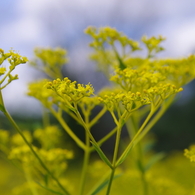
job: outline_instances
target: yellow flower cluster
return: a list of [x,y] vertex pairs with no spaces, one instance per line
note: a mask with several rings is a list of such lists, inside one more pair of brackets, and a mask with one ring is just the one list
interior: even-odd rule
[[[65,149],[59,148],[54,148],[49,150],[41,149],[43,148],[39,149],[37,147],[33,147],[33,148],[37,153],[43,161],[57,177],[58,176],[67,168],[67,163],[66,161],[73,158],[73,152]],[[39,163],[32,153],[27,145],[22,145],[20,146],[14,147],[11,151],[9,155],[9,159],[13,160],[17,160],[21,162],[23,166],[30,166],[32,170],[32,173],[35,174],[34,168],[35,169],[40,171],[44,174],[44,170],[40,167]]]
[[46,85],[47,88],[50,89],[51,89],[59,96],[64,100],[66,101],[64,102],[76,103],[82,99],[82,98],[86,97],[90,97],[94,92],[94,90],[91,84],[87,84],[87,85],[80,84],[75,81],[72,82],[71,80],[66,77],[62,81],[61,79],[57,79],[51,82],[48,82]]
[[177,93],[183,91],[183,89],[181,88],[176,88],[176,86],[175,85],[167,84],[160,84],[159,86],[150,88],[148,90],[144,90],[144,93],[146,93],[148,97],[152,100],[155,100],[156,96],[158,96],[163,100],[168,98],[169,96]]
[[[124,70],[125,66],[121,58],[125,57],[135,51],[140,50],[139,43],[129,38],[121,32],[118,32],[116,29],[108,27],[103,27],[98,29],[94,27],[88,27],[85,31],[86,34],[90,35],[93,39],[94,40],[90,43],[90,47],[94,48],[96,50],[95,51],[90,58],[98,62],[99,68],[101,70],[108,76],[109,74],[109,66],[114,66],[115,64],[119,64],[120,68]],[[116,45],[118,45],[120,49],[119,48],[120,52],[117,49]],[[122,56],[119,54],[120,53],[122,53]]]
[[[60,176],[62,172],[66,170],[67,166],[67,160],[74,158],[73,151],[62,148],[62,140],[59,138],[63,136],[60,130],[57,126],[48,126],[44,129],[39,129],[35,130],[32,135],[29,131],[23,131],[23,134],[28,141],[28,142],[32,144],[33,149],[56,176]],[[8,155],[8,158],[15,161],[19,161],[24,168],[28,168],[32,173],[32,175],[36,175],[41,173],[45,173],[45,170],[40,166],[39,162],[33,154],[29,147],[25,143],[19,134],[10,135],[8,131],[0,130],[0,150],[4,152]],[[32,142],[38,143],[38,146],[33,146]],[[37,171],[34,170],[39,170]]]
[[109,89],[111,90],[106,89],[101,91],[98,98],[101,103],[105,104],[108,110],[112,112],[113,111],[118,109],[123,105],[126,110],[130,112],[131,112],[133,108],[134,110],[139,108],[141,106],[152,103],[146,94],[142,94],[139,92],[134,93],[130,91],[128,92],[125,91],[120,89]]
[[[13,147],[18,146],[23,146],[25,143],[22,137],[18,134],[14,134],[11,138],[10,141],[11,139],[11,144]],[[28,131],[23,131],[23,134],[30,144],[31,143],[32,143],[33,138],[32,137],[31,133]]]
[[30,96],[34,97],[38,100],[46,107],[50,107],[54,102],[54,92],[50,90],[49,90],[45,87],[44,87],[47,82],[49,82],[49,80],[44,79],[37,82],[34,82],[28,85],[28,90],[27,94]]
[[[22,145],[20,146],[14,147],[11,151],[9,155],[9,159],[10,159],[14,160],[12,159],[19,160],[21,163],[22,161],[22,164],[28,163],[28,164],[32,163],[33,166],[34,161],[36,161],[31,151],[27,145]],[[33,147],[34,151],[38,152],[37,151],[37,148],[35,147]]]
[[0,129],[0,151],[1,151],[5,153],[7,153],[9,141],[9,132],[5,130]]
[[90,35],[93,39],[90,45],[94,50],[92,57],[97,63],[100,69],[108,76],[109,80],[117,84],[120,88],[119,92],[108,91],[108,93],[100,96],[99,100],[106,105],[109,110],[117,109],[118,107],[122,105],[129,111],[146,104],[160,105],[164,100],[177,93],[183,90],[182,86],[186,84],[195,77],[195,70],[194,66],[195,60],[195,56],[191,56],[183,59],[160,59],[154,58],[156,54],[165,49],[160,44],[166,39],[161,36],[148,38],[149,37],[143,36],[141,40],[144,44],[147,50],[147,54],[146,58],[142,57],[133,57],[132,52],[141,49],[136,41],[133,41],[126,36],[112,28],[108,27],[98,28],[88,27],[85,32]]
[[91,112],[95,107],[96,106],[100,104],[99,98],[94,96],[92,97],[85,97],[81,99],[78,105],[79,105],[79,106],[83,112],[89,112],[87,113],[91,114]]
[[155,54],[163,50],[164,50],[164,48],[160,46],[159,46],[161,42],[165,40],[166,39],[161,36],[157,37],[153,37],[149,38],[147,36],[143,36],[142,39],[142,41],[146,46],[148,50],[148,58],[150,58],[154,56],[155,56]]
[[128,91],[132,91],[134,92],[138,91],[142,91],[145,89],[149,89],[150,87],[157,86],[158,84],[166,79],[166,77],[161,74],[157,72],[150,72],[146,70],[136,69],[126,68],[123,70],[118,69],[115,71],[115,75],[113,75],[110,79],[110,80],[115,82],[121,86],[124,90]]
[[36,138],[43,148],[48,150],[49,149],[53,148],[57,146],[60,147],[60,142],[61,144],[60,140],[62,136],[62,133],[57,126],[47,126],[46,128],[42,129],[40,128],[35,130],[35,132],[33,134],[34,138]]
[[62,66],[68,62],[67,56],[67,52],[65,49],[59,48],[51,49],[53,48],[37,48],[34,50],[35,58],[32,62],[31,60],[31,65],[42,71],[48,75],[52,78],[56,78],[60,77],[61,79],[62,75],[61,70]]
[[110,89],[104,89],[106,90],[102,90],[99,94],[99,98],[98,96],[99,101],[105,105],[106,105],[107,109],[112,112],[113,111],[117,108],[119,107],[121,101],[124,96],[125,95],[121,92],[122,91],[117,89],[111,90],[113,89],[108,90]]
[[[26,63],[28,60],[27,58],[22,56],[17,53],[16,53],[12,50],[9,51],[9,53],[5,53],[4,50],[0,49],[0,76],[3,76],[0,79],[0,90],[1,90],[7,86],[10,83],[14,80],[18,79],[18,75],[12,75],[11,73],[15,68],[17,65]],[[9,63],[10,65],[8,70],[6,67],[1,67],[1,66],[6,59]]]
[[191,162],[195,162],[195,145],[192,145],[188,148],[190,149],[185,149],[184,151],[184,155],[188,158],[189,158]]
[[141,92],[137,91],[136,92],[123,90],[119,89],[110,90],[106,89],[100,92],[99,97],[99,101],[107,106],[108,110],[113,111],[117,109],[122,105],[124,106],[127,111],[131,112],[133,108],[133,111],[139,108],[144,105],[151,104],[151,102],[154,106],[160,99],[162,101],[161,102],[166,99],[170,96],[179,92],[183,90],[182,88],[176,88],[175,85],[169,84],[159,84],[159,85],[152,87],[144,89],[143,88]]
[[96,49],[101,48],[101,50],[105,42],[109,43],[109,44],[113,45],[115,41],[117,41],[124,47],[128,46],[130,47],[132,51],[139,50],[140,50],[140,48],[138,42],[135,41],[130,39],[122,33],[117,31],[116,29],[108,27],[104,27],[100,28],[99,29],[98,31],[97,28],[93,27],[88,27],[85,31],[86,34],[88,34],[93,37],[94,41],[90,44],[90,46],[96,48]]

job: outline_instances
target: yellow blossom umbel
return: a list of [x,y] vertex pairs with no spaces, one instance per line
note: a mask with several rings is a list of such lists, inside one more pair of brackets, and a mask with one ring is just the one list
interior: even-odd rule
[[32,62],[31,60],[31,65],[38,69],[42,71],[53,79],[58,78],[62,78],[62,66],[65,65],[68,61],[67,56],[67,52],[65,49],[59,48],[53,48],[55,49],[49,48],[35,48],[34,52],[35,56],[35,58]]
[[78,103],[81,99],[85,97],[89,97],[94,94],[94,90],[91,84],[87,84],[87,85],[80,84],[75,81],[72,82],[71,80],[66,77],[62,81],[61,79],[57,79],[51,82],[48,82],[46,85],[47,88],[50,89],[51,89],[67,103],[67,102],[72,103]]
[[[4,50],[0,49],[0,90],[2,90],[4,88],[14,80],[18,79],[18,75],[12,75],[11,73],[15,68],[17,66],[20,64],[25,64],[28,60],[27,58],[20,55],[14,51],[12,50],[9,51],[9,53],[5,53]],[[7,60],[10,63],[9,68],[3,67],[3,62]]]
[[184,151],[184,155],[189,159],[190,159],[191,162],[195,162],[195,145],[192,145],[188,148],[190,149],[185,149]]

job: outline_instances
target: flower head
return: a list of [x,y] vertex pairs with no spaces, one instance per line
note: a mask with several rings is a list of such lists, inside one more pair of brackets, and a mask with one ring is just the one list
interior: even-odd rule
[[61,70],[62,66],[68,62],[67,56],[67,52],[65,49],[59,48],[51,49],[53,48],[35,48],[34,52],[35,54],[35,58],[32,62],[31,60],[31,65],[42,71],[49,76],[54,79],[59,77],[62,78],[62,75]]
[[62,98],[67,100],[70,102],[74,102],[76,103],[82,99],[82,98],[86,97],[90,97],[94,92],[94,90],[91,84],[90,83],[86,85],[80,84],[75,81],[72,82],[71,80],[66,77],[62,81],[61,79],[57,79],[47,83],[46,86],[48,89],[52,89],[56,94]]
[[18,79],[18,75],[12,75],[11,73],[15,68],[15,67],[20,64],[24,64],[29,60],[25,57],[20,55],[12,50],[9,51],[9,53],[5,53],[4,50],[0,49],[0,66],[4,63],[3,62],[7,60],[8,61],[10,65],[9,68],[4,67],[0,67],[0,72],[0,76],[2,76],[0,80],[0,90],[2,90],[4,88],[14,80]]
[[184,151],[184,155],[188,158],[189,158],[191,162],[195,162],[195,145],[191,145],[189,149],[185,149]]

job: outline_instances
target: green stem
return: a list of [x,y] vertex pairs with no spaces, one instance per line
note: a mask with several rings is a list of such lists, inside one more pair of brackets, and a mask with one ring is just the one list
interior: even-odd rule
[[89,126],[90,127],[91,127],[96,123],[97,123],[98,120],[104,115],[107,110],[106,106],[104,106],[102,110],[90,121]]
[[109,171],[104,175],[103,176],[93,187],[90,191],[90,192],[87,193],[87,195],[94,195],[94,191],[95,193],[99,187],[104,183],[106,182],[110,174],[110,171]]
[[[114,135],[117,130],[117,127],[114,128],[114,129],[110,131],[110,132],[97,142],[98,145],[100,146],[106,141],[113,135]],[[91,146],[90,151],[94,151],[94,147],[92,147]]]
[[84,158],[82,170],[81,176],[79,195],[82,195],[84,191],[84,189],[86,178],[87,169],[89,161],[90,155],[90,149],[89,151],[90,145],[90,141],[89,136],[87,132],[85,132],[86,136],[86,145],[88,149],[87,148],[84,152]]
[[38,195],[37,189],[34,187],[32,182],[33,182],[29,169],[29,167],[24,167],[26,166],[23,167],[27,182],[32,193],[32,195]]
[[[97,142],[98,145],[100,146],[106,141],[113,135],[114,135],[117,130],[117,127],[115,127],[115,128],[110,131],[110,132]],[[120,117],[125,119],[123,120],[126,121],[126,119],[131,115],[126,112]],[[92,148],[89,150],[93,151],[94,149],[94,147],[90,147]]]
[[[84,152],[84,157],[82,171],[81,176],[79,195],[82,195],[84,192],[85,183],[86,179],[87,169],[89,163],[90,155],[90,139],[89,135],[85,130],[85,136],[86,148]],[[87,112],[83,115],[85,116],[85,120],[86,126],[89,126],[89,117],[90,113]]]
[[143,190],[143,195],[148,195],[148,183],[146,179],[146,172],[144,167],[144,163],[143,154],[142,147],[140,143],[138,143],[137,146],[137,155],[138,153],[137,162],[138,164],[141,177],[142,184]]
[[145,172],[142,172],[141,176],[142,180],[143,188],[143,195],[148,195],[149,194],[148,187],[148,183],[146,179],[146,175]]
[[44,163],[39,156],[35,151],[31,145],[28,141],[23,134],[21,130],[15,122],[9,113],[6,109],[4,105],[4,104],[1,91],[0,92],[0,97],[1,103],[4,107],[4,114],[13,126],[23,139],[26,144],[29,148],[33,154],[39,162],[40,164],[45,170],[57,184],[63,192],[67,195],[69,195],[68,191],[64,188],[57,178],[53,175]]
[[107,190],[106,195],[109,195],[111,190],[112,183],[113,181],[116,168],[116,167],[112,169],[111,172],[110,178],[109,181]]
[[[98,149],[98,150],[101,154],[101,155],[105,156],[105,157],[109,162],[110,166],[109,167],[112,169],[113,167],[111,168],[111,166],[110,162],[107,158],[104,153],[99,146],[97,142],[94,138],[90,131],[89,127],[85,122],[82,117],[78,109],[77,110],[77,105],[75,102],[74,107],[76,111],[75,113],[81,122],[86,132],[93,143]],[[114,171],[112,170],[111,178],[110,179],[109,184],[108,193],[109,195],[110,189],[114,175]]]
[[61,115],[58,114],[53,108],[49,108],[51,112],[56,118],[59,122],[63,128],[68,134],[75,142],[77,145],[85,151],[86,150],[86,146],[85,145],[72,131],[64,120],[61,116]]
[[[108,186],[106,195],[109,195],[111,190],[112,183],[114,178],[114,174],[117,166],[116,165],[117,158],[119,149],[120,138],[121,134],[122,126],[122,117],[121,120],[118,122],[117,120],[117,131],[115,145],[113,158],[112,165],[113,169],[112,169],[110,177]],[[114,115],[114,113],[110,113],[112,114],[113,117]]]
[[172,103],[174,101],[174,97],[170,97],[167,101],[168,102],[164,102],[157,114],[153,117],[153,118],[147,125],[144,129],[144,130],[140,135],[138,139],[136,141],[137,144],[150,130],[162,116]]
[[[141,143],[138,143],[136,149],[137,156],[136,157],[136,163],[141,176],[141,180],[143,188],[143,195],[148,195],[148,184],[146,178],[146,171],[144,169],[144,164],[143,153]],[[136,113],[135,114],[137,115],[132,115],[132,116],[128,122],[126,124],[128,132],[131,137],[135,136],[136,132],[136,131],[138,128],[140,121],[142,117],[140,116],[143,116]]]
[[131,141],[122,154],[118,160],[116,164],[118,165],[121,164],[121,160],[122,162],[125,157],[126,159],[126,157],[133,146],[135,146],[137,142],[135,142],[136,140],[143,130],[148,123],[151,118],[155,112],[157,108],[151,107],[151,110],[144,122],[141,126],[140,128],[135,135]]
[[[1,85],[10,74],[10,73],[14,70],[10,69],[5,76],[1,79],[0,84]],[[0,89],[2,90],[5,86]],[[6,85],[7,85],[7,84],[6,83]]]
[[97,142],[94,138],[90,131],[89,127],[87,126],[82,117],[77,107],[76,103],[74,104],[75,112],[75,113],[80,121],[81,121],[81,123],[85,130],[89,135],[89,137],[94,144],[96,144],[97,148],[98,146],[99,152],[100,150],[103,154],[103,152],[99,146]]

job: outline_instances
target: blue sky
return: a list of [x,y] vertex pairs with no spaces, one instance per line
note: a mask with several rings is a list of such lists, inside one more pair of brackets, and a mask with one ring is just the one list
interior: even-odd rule
[[[33,56],[33,48],[37,46],[45,47],[49,46],[54,47],[59,46],[67,48],[69,52],[70,63],[67,66],[72,74],[82,77],[84,82],[88,82],[86,78],[86,68],[92,71],[93,67],[88,67],[89,62],[87,58],[89,50],[88,45],[90,38],[85,35],[83,31],[87,26],[91,25],[99,27],[108,25],[122,31],[130,37],[137,40],[143,35],[151,36],[156,35],[161,35],[167,38],[164,44],[166,51],[161,55],[165,57],[185,57],[195,51],[195,0],[145,0],[141,1],[133,0],[45,0],[35,0],[31,1],[23,0],[1,0],[0,5],[0,47],[6,51],[12,48],[31,59]],[[24,96],[28,86],[26,83],[32,81],[38,73],[27,65],[21,65],[15,72],[19,73],[20,80],[16,81],[3,91],[7,104],[11,110],[17,109],[21,109],[21,104],[26,110],[30,109],[33,113],[40,111],[38,103],[31,98]]]

